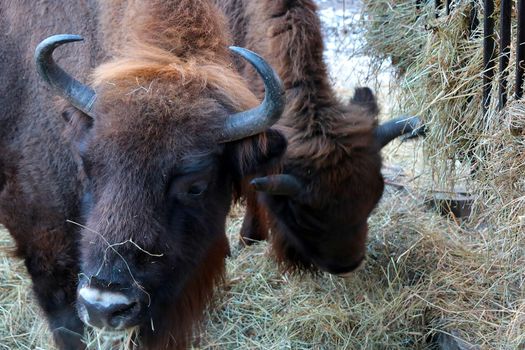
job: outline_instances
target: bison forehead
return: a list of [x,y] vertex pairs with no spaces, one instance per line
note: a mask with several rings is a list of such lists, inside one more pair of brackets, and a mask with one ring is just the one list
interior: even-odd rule
[[228,113],[222,105],[213,97],[199,95],[189,96],[173,96],[167,92],[150,95],[143,91],[118,96],[111,94],[99,94],[96,112],[97,116],[97,122],[109,130],[130,130],[139,129],[143,132],[158,132],[167,128],[172,132],[184,127],[185,134],[193,129],[206,130],[215,128],[222,124]]
[[[361,155],[356,157],[347,155],[339,157],[336,161],[327,161],[327,159],[289,158],[285,160],[284,172],[298,177],[305,185],[305,189],[302,193],[302,202],[316,208],[322,208],[328,205],[334,205],[345,202],[366,202],[375,203],[383,192],[383,180],[380,172],[381,164],[380,156],[376,153]],[[331,157],[329,152],[326,157]]]
[[227,115],[226,111],[214,101],[200,101],[196,104],[184,104],[149,101],[143,104],[138,101],[132,100],[125,103],[118,101],[105,103],[100,108],[90,136],[93,139],[91,143],[103,145],[117,152],[178,152],[196,148],[215,148],[220,130]]

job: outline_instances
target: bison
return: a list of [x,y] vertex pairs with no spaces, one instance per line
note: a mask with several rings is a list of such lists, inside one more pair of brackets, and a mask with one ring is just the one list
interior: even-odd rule
[[[16,241],[16,255],[22,258],[32,279],[34,291],[60,349],[81,349],[84,324],[112,330],[138,328],[140,349],[185,349],[217,283],[223,278],[224,260],[229,250],[224,223],[235,191],[246,176],[274,166],[287,144],[279,132],[267,130],[281,115],[284,103],[284,92],[278,76],[262,58],[242,48],[230,49],[254,66],[264,81],[265,99],[260,104],[234,66],[228,45],[232,41],[224,18],[213,3],[203,0],[69,1],[65,2],[21,0],[0,3],[0,28],[4,36],[0,49],[2,64],[0,68],[0,220]],[[34,64],[30,53],[42,38],[61,32],[81,33],[88,39],[84,45],[70,43],[82,40],[78,35],[52,35],[37,45]]]
[[[323,44],[320,21],[316,13],[316,6],[312,0],[215,0],[228,16],[231,29],[235,36],[235,43],[260,53],[269,61],[283,79],[287,101],[283,115],[277,126],[286,135],[288,146],[282,165],[282,174],[255,178],[243,185],[247,208],[241,232],[242,241],[248,243],[267,238],[270,229],[273,250],[278,260],[288,269],[323,270],[333,274],[344,276],[361,265],[365,257],[368,226],[367,219],[382,196],[384,183],[381,173],[380,148],[401,134],[417,131],[418,118],[393,120],[377,127],[378,107],[373,93],[367,88],[358,88],[350,103],[343,103],[337,97],[330,83],[323,57]],[[263,86],[253,70],[242,62],[238,62],[240,71],[250,82],[254,92],[262,97]]]

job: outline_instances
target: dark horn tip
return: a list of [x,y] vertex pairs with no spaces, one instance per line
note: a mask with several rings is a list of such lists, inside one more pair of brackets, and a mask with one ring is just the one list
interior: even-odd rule
[[263,81],[265,89],[265,95],[262,103],[258,106],[247,111],[237,113],[231,116],[226,120],[223,132],[220,138],[221,142],[228,142],[241,139],[258,134],[266,130],[276,122],[281,116],[284,110],[285,104],[285,94],[284,85],[275,70],[259,55],[247,49],[235,46],[228,47],[234,53],[244,58],[257,72]]
[[236,46],[230,46],[229,49],[233,52],[248,60],[261,76],[265,84],[265,88],[268,93],[270,98],[268,102],[272,103],[273,112],[278,116],[280,115],[284,109],[285,103],[285,91],[283,82],[278,75],[266,61],[265,59],[258,54],[250,50]]
[[96,92],[88,86],[81,83],[74,78],[57,65],[53,58],[53,53],[56,48],[64,44],[73,42],[84,41],[83,37],[79,35],[69,34],[57,34],[44,39],[36,48],[34,58],[37,71],[40,76],[50,87],[54,89],[57,94],[63,97],[67,100],[75,107],[79,109],[93,118],[92,109],[96,99]]
[[419,137],[424,135],[424,129],[420,118],[416,116],[406,117],[408,116],[403,116],[388,121],[378,126],[375,131],[375,136],[381,147],[381,148],[400,136],[403,140]]
[[37,62],[43,58],[49,53],[59,46],[66,43],[72,42],[83,41],[84,39],[82,36],[73,34],[56,34],[58,35],[53,35],[41,41],[37,46],[35,50],[35,59]]
[[408,132],[402,137],[401,141],[405,141],[418,138],[421,137],[425,137],[427,133],[427,129],[426,125],[423,124],[419,117],[411,117],[408,121],[409,127]]
[[295,176],[287,174],[277,174],[275,175],[271,175],[264,177],[254,178],[250,183],[256,191],[265,192],[272,195],[293,196],[297,195],[301,190],[302,185],[300,181]]
[[266,182],[265,178],[255,178],[250,181],[250,185],[257,191],[259,191],[263,190],[263,186],[267,181]]
[[52,60],[52,54],[55,49],[59,46],[66,43],[79,41],[83,41],[84,39],[81,35],[65,34],[58,34],[49,37],[41,41],[37,46],[35,50],[34,59],[39,74],[48,84],[52,83],[49,73],[46,69],[49,64],[49,61]]

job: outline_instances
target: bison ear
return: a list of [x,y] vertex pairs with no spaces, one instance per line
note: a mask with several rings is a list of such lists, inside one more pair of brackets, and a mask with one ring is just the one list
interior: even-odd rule
[[234,182],[239,184],[241,180],[249,176],[268,173],[277,168],[280,164],[280,160],[286,149],[287,143],[285,138],[279,131],[272,129],[268,129],[267,131],[238,141],[231,142],[227,144],[229,157],[231,166],[234,170]]
[[367,111],[371,116],[375,118],[379,113],[379,107],[375,96],[371,89],[367,87],[359,87],[355,89],[354,94],[349,103],[351,105],[355,105],[359,106]]
[[88,136],[93,125],[93,119],[89,116],[75,108],[71,106],[67,106],[69,107],[65,107],[62,113],[62,118],[67,122],[67,126],[65,132],[66,137],[71,143],[76,151],[83,153],[86,143]]

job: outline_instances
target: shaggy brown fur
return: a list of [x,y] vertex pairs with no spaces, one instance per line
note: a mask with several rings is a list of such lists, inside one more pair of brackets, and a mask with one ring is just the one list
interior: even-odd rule
[[[51,2],[41,2],[36,6],[30,1],[2,3],[0,9],[8,15],[0,20],[0,29],[10,28],[6,42],[0,48],[0,57],[12,71],[3,69],[0,100],[5,107],[0,116],[0,219],[16,240],[19,256],[25,259],[39,301],[55,333],[56,344],[62,349],[82,349],[80,338],[83,326],[74,309],[77,287],[96,282],[99,288],[124,291],[137,298],[142,313],[136,321],[140,328],[140,345],[146,349],[185,349],[217,283],[222,279],[228,246],[224,231],[233,189],[241,187],[239,180],[273,164],[284,150],[285,140],[275,131],[223,145],[217,142],[224,119],[232,113],[249,108],[258,103],[239,74],[234,71],[227,44],[230,40],[224,19],[212,4],[203,0],[165,1],[115,0],[100,2],[102,16],[97,19],[92,8],[83,12],[86,1],[68,2],[66,14],[78,14],[78,18],[55,18]],[[85,34],[92,44],[72,44],[57,50],[55,56],[62,66],[62,58],[76,49],[65,68],[80,80],[86,80],[87,67],[96,66],[104,56],[111,58],[92,72],[91,85],[97,92],[95,120],[62,102],[57,107],[34,73],[31,54],[38,41],[49,35],[61,32]],[[30,31],[24,31],[24,18],[34,18]],[[39,33],[37,40],[30,36],[31,32]],[[82,222],[82,229],[70,222]],[[26,74],[30,79],[19,79]]]
[[0,31],[2,38],[0,45],[0,150],[0,178],[4,180],[0,188],[0,221],[9,231],[17,243],[17,255],[23,258],[33,282],[35,296],[47,317],[58,346],[62,349],[77,349],[83,346],[78,335],[70,332],[82,333],[83,325],[76,315],[74,304],[76,299],[76,283],[78,271],[78,229],[66,223],[66,219],[79,221],[79,200],[82,190],[73,156],[61,133],[65,125],[54,105],[53,97],[37,75],[32,60],[34,49],[41,40],[50,35],[63,32],[81,33],[86,39],[86,44],[66,47],[56,55],[65,69],[74,72],[78,79],[85,80],[90,70],[103,55],[98,45],[98,33],[96,27],[96,1],[38,2],[31,0],[5,0],[0,3]]
[[[316,6],[312,0],[215,0],[228,15],[237,45],[242,45],[259,53],[273,65],[282,78],[286,89],[287,104],[284,115],[278,123],[280,128],[285,132],[289,145],[284,159],[283,168],[284,173],[292,174],[303,181],[304,189],[296,198],[263,195],[262,204],[270,213],[274,249],[279,260],[304,268],[313,265],[334,273],[344,272],[356,266],[364,256],[367,231],[367,218],[383,192],[383,182],[380,172],[381,163],[378,146],[373,135],[376,124],[377,106],[369,89],[360,89],[353,103],[343,104],[337,99],[328,79],[327,68],[323,61],[323,45],[320,22],[316,13]],[[241,233],[245,239],[264,239],[267,234],[264,215],[254,199],[254,193],[247,193],[248,209]],[[262,85],[252,69],[239,61],[240,69],[251,82],[253,91],[262,96]]]

